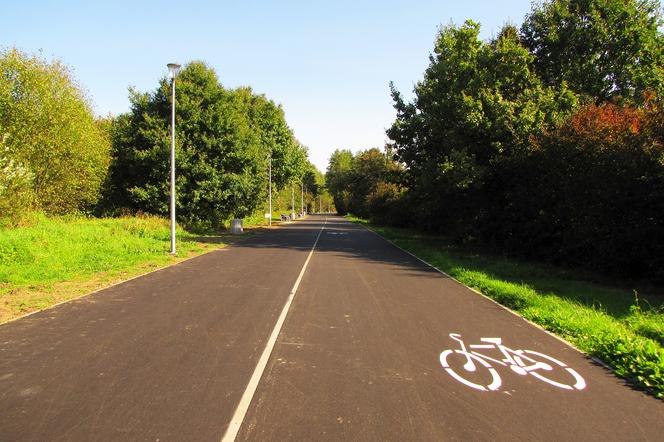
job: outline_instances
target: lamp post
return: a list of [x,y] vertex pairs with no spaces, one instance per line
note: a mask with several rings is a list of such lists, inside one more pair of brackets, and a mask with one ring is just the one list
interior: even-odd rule
[[295,219],[295,214],[294,195],[294,185],[295,184],[291,183],[291,221],[294,221]]
[[302,181],[301,183],[301,216],[304,217],[304,209],[303,205],[304,197],[304,186]]
[[167,66],[169,70],[169,75],[172,80],[172,107],[171,130],[171,170],[170,193],[171,225],[171,254],[176,255],[176,236],[175,200],[176,202],[175,193],[175,81],[181,66],[175,63],[169,63]]
[[271,227],[272,217],[272,157],[270,154],[269,171],[269,211],[268,209],[269,215],[269,227]]

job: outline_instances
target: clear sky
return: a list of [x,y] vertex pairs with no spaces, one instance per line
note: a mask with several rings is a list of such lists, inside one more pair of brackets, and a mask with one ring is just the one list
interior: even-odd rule
[[283,105],[287,119],[299,140],[310,148],[310,158],[319,169],[325,170],[330,153],[336,148],[362,149],[384,146],[385,132],[395,117],[388,86],[391,80],[407,97],[426,67],[438,27],[452,22],[459,24],[469,18],[481,23],[483,39],[495,35],[506,21],[519,25],[530,8],[530,0],[408,1],[315,0],[301,1],[218,0],[214,1],[147,1],[139,0],[89,1],[4,0],[0,17],[0,47],[14,46],[26,52],[42,51],[46,58],[57,57],[73,69],[75,76],[88,93],[98,115],[123,113],[129,109],[127,89],[130,85],[141,91],[154,90],[159,78],[167,73],[166,63],[203,60],[215,69],[222,83],[228,87],[247,85]]

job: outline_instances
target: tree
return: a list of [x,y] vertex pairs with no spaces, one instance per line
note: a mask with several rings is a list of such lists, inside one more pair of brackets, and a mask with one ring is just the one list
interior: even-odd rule
[[263,95],[253,95],[249,109],[249,117],[253,126],[259,135],[261,146],[261,150],[268,153],[268,158],[272,158],[272,175],[273,185],[277,189],[281,189],[296,177],[301,177],[308,168],[308,149],[296,140],[292,131],[286,122],[285,115],[281,106],[277,106],[273,101],[269,100]]
[[348,179],[351,191],[350,192],[349,210],[355,214],[364,217],[370,217],[371,214],[367,206],[367,198],[376,191],[379,184],[387,179],[389,160],[384,153],[377,148],[373,148],[359,152],[353,157],[351,173]]
[[337,149],[332,154],[330,158],[325,178],[328,189],[333,198],[336,209],[339,214],[343,215],[347,213],[349,209],[350,198],[349,185],[350,174],[352,167],[353,155],[350,150],[343,150]]
[[521,28],[521,37],[524,44],[536,56],[535,65],[539,74],[547,85],[559,85],[564,82],[575,92],[588,95],[597,103],[610,99],[621,97],[633,102],[641,102],[645,91],[652,90],[661,94],[664,90],[664,36],[658,29],[663,25],[659,0],[554,0],[535,5]]
[[645,109],[612,104],[588,105],[581,108],[555,129],[535,138],[532,153],[514,163],[512,169],[504,169],[501,179],[503,190],[491,208],[492,215],[486,231],[492,231],[493,239],[510,253],[568,265],[580,265],[602,271],[632,277],[644,276],[664,278],[664,221],[661,215],[664,205],[664,139],[662,135],[661,100],[649,102]]
[[5,135],[0,141],[0,224],[16,224],[30,207],[32,200],[32,187],[33,175],[28,169],[8,157],[8,148],[4,146]]
[[[285,121],[282,109],[263,96],[254,94],[250,88],[226,89],[220,84],[215,72],[202,62],[192,62],[185,66],[178,77],[176,91],[176,146],[178,219],[190,225],[203,228],[218,227],[231,217],[243,217],[251,214],[263,205],[267,193],[268,163],[272,155],[273,174],[278,185],[283,185],[300,172],[306,159],[306,149],[297,142]],[[171,93],[169,80],[162,78],[157,89],[151,93],[130,92],[132,111],[119,117],[113,127],[114,157],[108,189],[106,207],[124,208],[163,215],[168,214]]]
[[[105,131],[96,124],[88,99],[72,77],[67,67],[58,61],[48,62],[37,56],[31,56],[14,49],[0,51],[0,135],[4,146],[5,168],[21,170],[21,190],[23,197],[19,199],[25,209],[28,200],[36,208],[52,214],[59,214],[88,209],[98,200],[102,182],[106,174],[109,161],[110,142]],[[26,197],[27,186],[31,195]]]
[[480,26],[470,20],[460,27],[448,26],[440,30],[423,80],[416,84],[414,103],[405,103],[398,91],[391,87],[397,118],[387,134],[393,140],[396,159],[406,165],[406,182],[421,226],[433,229],[442,229],[459,236],[473,235],[469,231],[480,219],[485,197],[484,183],[489,175],[507,158],[527,152],[531,136],[553,126],[576,106],[576,97],[563,86],[556,88],[544,86],[534,72],[533,57],[520,43],[513,27],[507,26],[491,43],[479,40]]
[[396,205],[402,194],[402,187],[398,184],[402,170],[401,166],[393,161],[389,152],[383,152],[377,148],[373,148],[361,151],[354,155],[348,150],[337,150],[332,154],[326,176],[327,186],[334,198],[335,205],[339,213],[352,213],[359,216],[381,221],[396,220],[391,205]]

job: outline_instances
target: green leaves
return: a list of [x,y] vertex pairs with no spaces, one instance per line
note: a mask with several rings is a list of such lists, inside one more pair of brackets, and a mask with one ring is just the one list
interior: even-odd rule
[[[250,88],[226,89],[221,85],[213,69],[202,62],[191,62],[182,69],[176,81],[176,185],[178,219],[191,226],[202,228],[218,227],[231,217],[243,217],[251,214],[263,204],[267,192],[268,164],[271,155],[275,189],[304,174],[307,156],[306,149],[298,143],[287,123],[282,108],[264,96],[254,94]],[[118,117],[113,126],[114,159],[104,205],[107,210],[122,208],[163,215],[169,212],[169,197],[171,84],[163,78],[154,92],[142,94],[135,91],[129,91],[133,109],[127,114]]]
[[4,145],[0,160],[7,169],[4,190],[0,192],[0,205],[9,212],[22,212],[32,205],[49,213],[60,214],[89,208],[98,201],[100,189],[108,167],[110,144],[105,131],[95,121],[87,98],[72,77],[68,69],[58,61],[48,62],[37,56],[31,56],[14,49],[0,51],[0,136]]
[[411,223],[426,229],[442,231],[459,242],[481,242],[500,251],[573,266],[579,265],[616,275],[662,279],[664,231],[660,215],[663,206],[663,158],[664,36],[658,28],[662,25],[661,6],[658,0],[551,0],[535,5],[520,30],[507,24],[492,41],[479,40],[479,25],[471,21],[441,28],[423,78],[414,88],[415,98],[410,104],[390,85],[397,117],[386,133],[393,142],[396,159],[405,165],[406,197],[399,200],[413,215]]
[[398,201],[402,194],[402,189],[398,184],[395,175],[400,175],[402,171],[399,165],[392,160],[390,151],[384,152],[376,148],[372,148],[353,155],[350,150],[336,150],[331,157],[326,176],[327,186],[334,199],[336,209],[339,213],[344,214],[349,212],[361,216],[384,220],[392,211],[387,209]]
[[664,37],[658,29],[663,24],[660,3],[656,0],[628,0],[624,1],[608,0],[555,0],[534,6],[521,29],[523,43],[535,55],[537,71],[546,84],[559,85],[565,81],[574,92],[586,95],[596,102],[611,99],[624,99],[630,102],[643,103],[643,93],[649,90],[660,93],[664,92]]
[[350,150],[341,150],[337,149],[331,155],[326,175],[326,182],[329,190],[334,199],[334,203],[338,213],[343,215],[348,212],[350,203],[348,199],[347,191],[350,184],[350,175],[352,167],[353,155]]
[[495,39],[486,43],[479,39],[480,26],[470,20],[458,27],[450,26],[442,28],[437,38],[429,66],[415,88],[416,100],[406,105],[397,90],[391,89],[398,117],[386,134],[394,141],[396,158],[406,165],[406,180],[411,194],[421,205],[416,212],[422,217],[417,222],[424,227],[437,228],[444,226],[464,239],[474,236],[474,223],[480,222],[486,184],[497,166],[513,157],[527,154],[531,137],[551,128],[577,105],[574,95],[561,86],[557,89],[543,85],[534,69],[534,56],[520,43],[516,27],[507,25]]

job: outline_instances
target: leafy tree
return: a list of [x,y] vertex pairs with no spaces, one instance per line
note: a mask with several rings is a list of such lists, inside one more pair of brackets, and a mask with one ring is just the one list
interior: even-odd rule
[[90,208],[98,199],[102,182],[106,174],[109,161],[110,142],[105,132],[95,122],[89,101],[64,65],[58,61],[48,62],[37,56],[31,56],[14,49],[0,51],[0,134],[4,148],[2,155],[7,177],[12,175],[13,184],[5,184],[4,193],[11,195],[17,206],[24,210],[29,202],[37,208],[53,214],[61,214]]
[[[460,27],[450,26],[441,29],[423,79],[415,85],[415,99],[407,104],[395,87],[391,87],[397,118],[387,132],[392,142],[390,147],[397,162],[391,178],[384,179],[377,152],[367,151],[354,156],[350,152],[336,151],[331,159],[326,180],[338,203],[347,211],[393,224],[413,223],[426,229],[436,229],[459,241],[480,241],[500,252],[571,265],[579,265],[617,274],[663,279],[664,209],[664,117],[661,90],[661,36],[651,24],[661,24],[655,2],[560,0],[536,8],[520,34],[514,26],[506,26],[493,41],[479,41],[479,25],[469,21]],[[580,46],[589,45],[589,52],[563,46],[559,55],[552,44],[570,38]],[[551,47],[534,47],[528,39],[550,37]],[[574,92],[591,96],[600,103],[578,106],[588,98]],[[528,35],[533,23],[541,26]],[[632,28],[642,26],[642,35]],[[607,45],[619,40],[622,45]]]
[[592,97],[597,103],[616,97],[622,97],[631,101],[641,102],[644,91],[652,90],[661,94],[664,90],[664,36],[659,29],[662,25],[661,6],[659,0],[555,0],[535,5],[521,28],[522,41],[536,57],[535,67],[546,84],[553,85],[567,84],[575,91]]
[[272,158],[272,172],[273,186],[278,189],[282,188],[296,177],[301,177],[309,167],[307,149],[296,140],[291,129],[288,125],[282,108],[262,95],[253,95],[251,105],[249,109],[249,116],[259,135],[261,146],[261,150],[268,153],[268,159]]
[[28,169],[8,157],[8,149],[4,145],[4,139],[0,139],[0,224],[15,224],[20,221],[22,217],[29,208],[32,202],[32,185],[33,175]]
[[487,43],[479,39],[480,26],[470,20],[460,27],[448,26],[440,31],[423,80],[416,84],[414,103],[405,103],[397,90],[391,87],[398,118],[387,133],[394,143],[395,157],[406,165],[408,186],[423,227],[445,229],[459,235],[469,235],[468,228],[479,220],[484,199],[484,183],[494,168],[507,158],[525,153],[529,147],[528,138],[546,128],[552,127],[577,105],[575,96],[568,89],[544,87],[534,71],[532,55],[520,43],[513,27],[507,26],[495,40]]
[[308,212],[317,212],[320,210],[327,210],[328,207],[333,205],[332,198],[327,189],[325,174],[318,170],[314,164],[308,162],[306,171],[302,179],[305,191],[305,202]]
[[343,150],[337,149],[332,154],[330,158],[325,178],[329,192],[332,195],[337,212],[342,215],[348,213],[350,201],[349,184],[350,173],[352,168],[353,155],[350,150]]
[[392,160],[389,152],[383,152],[377,148],[373,148],[353,154],[348,150],[338,150],[334,152],[331,158],[326,177],[328,187],[334,198],[337,211],[341,213],[351,213],[364,217],[385,221],[393,214],[389,206],[401,197],[401,187],[398,183],[398,177],[402,172],[402,168]]
[[[249,88],[225,89],[219,82],[214,70],[201,62],[192,62],[183,68],[178,76],[176,90],[176,154],[178,218],[191,226],[216,227],[231,217],[245,217],[263,205],[267,193],[268,163],[272,156],[272,169],[277,185],[283,185],[302,169],[306,158],[306,149],[297,142],[285,121],[282,109],[263,96],[254,94]],[[169,196],[171,84],[163,77],[154,93],[130,92],[132,111],[119,117],[113,127],[114,157],[107,197],[106,207],[124,207],[134,211],[142,211],[164,215],[169,211]]]
[[568,265],[579,265],[630,277],[643,276],[664,278],[664,221],[661,215],[664,205],[664,140],[662,136],[661,100],[644,109],[605,104],[584,106],[557,128],[534,139],[535,147],[530,155],[514,163],[512,168],[503,170],[502,191],[492,209],[492,218],[486,227],[497,241],[512,253]]
[[351,173],[348,180],[351,189],[351,194],[349,207],[351,212],[359,216],[368,217],[371,215],[367,206],[367,198],[376,191],[379,184],[386,181],[388,173],[390,161],[383,152],[376,148],[372,148],[365,151],[361,151],[356,154],[353,159]]

